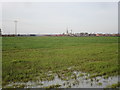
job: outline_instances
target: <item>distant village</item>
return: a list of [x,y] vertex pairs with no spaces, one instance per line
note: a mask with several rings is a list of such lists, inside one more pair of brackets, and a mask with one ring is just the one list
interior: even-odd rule
[[109,34],[97,33],[89,33],[85,32],[77,33],[72,33],[72,30],[68,31],[67,29],[66,32],[67,33],[57,34],[2,34],[1,28],[0,30],[0,36],[5,37],[9,37],[22,36],[65,36],[78,37],[84,37],[95,36],[99,36],[97,37],[102,36],[120,36],[120,33],[113,34]]

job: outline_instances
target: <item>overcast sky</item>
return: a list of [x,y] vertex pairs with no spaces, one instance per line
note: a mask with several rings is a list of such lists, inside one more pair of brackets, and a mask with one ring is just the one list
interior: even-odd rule
[[15,32],[14,26],[15,28],[14,20],[18,20],[18,33],[27,33],[25,34],[32,33],[42,34],[49,33],[65,33],[66,31],[67,26],[68,28],[68,29],[73,31],[75,33],[81,32],[98,33],[117,33],[118,31],[118,3],[116,2],[83,2],[85,3],[79,2],[56,2],[58,3],[52,2],[44,2],[46,3],[41,2],[37,3],[38,2],[32,2],[24,3],[26,2],[20,3],[21,2],[15,3],[11,3],[3,3],[2,6],[2,23],[3,33],[10,34],[16,33]]

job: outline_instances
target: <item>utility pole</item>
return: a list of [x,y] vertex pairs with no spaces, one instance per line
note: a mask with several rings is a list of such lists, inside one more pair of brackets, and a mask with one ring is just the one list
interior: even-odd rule
[[19,21],[15,20],[14,23],[15,21],[15,34],[17,37],[17,22]]
[[66,34],[70,33],[68,31],[68,26],[66,29]]
[[71,35],[72,33],[72,28],[71,30]]

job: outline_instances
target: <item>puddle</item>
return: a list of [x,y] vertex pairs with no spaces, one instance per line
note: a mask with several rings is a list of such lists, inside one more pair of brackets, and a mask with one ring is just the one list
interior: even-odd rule
[[75,79],[71,79],[66,81],[62,80],[56,75],[54,79],[55,80],[48,81],[44,81],[30,82],[30,81],[26,83],[21,82],[11,83],[5,86],[5,88],[10,87],[15,87],[24,85],[24,88],[40,88],[47,87],[53,85],[60,85],[59,89],[60,88],[68,88],[66,87],[75,88],[104,88],[108,86],[109,85],[111,85],[118,82],[118,76],[115,76],[109,77],[106,79],[105,80],[103,76],[100,77],[100,76],[90,79],[91,78],[87,78],[91,75],[86,73],[74,71],[73,74],[76,75],[77,78]]

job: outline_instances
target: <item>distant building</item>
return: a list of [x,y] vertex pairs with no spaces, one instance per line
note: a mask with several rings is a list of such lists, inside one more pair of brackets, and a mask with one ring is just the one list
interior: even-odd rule
[[74,37],[75,36],[80,37],[85,36],[89,36],[89,34],[87,33],[75,33]]
[[96,34],[96,36],[103,36],[103,34]]
[[34,34],[30,34],[30,36],[37,36]]
[[89,34],[89,36],[96,36],[96,34]]

